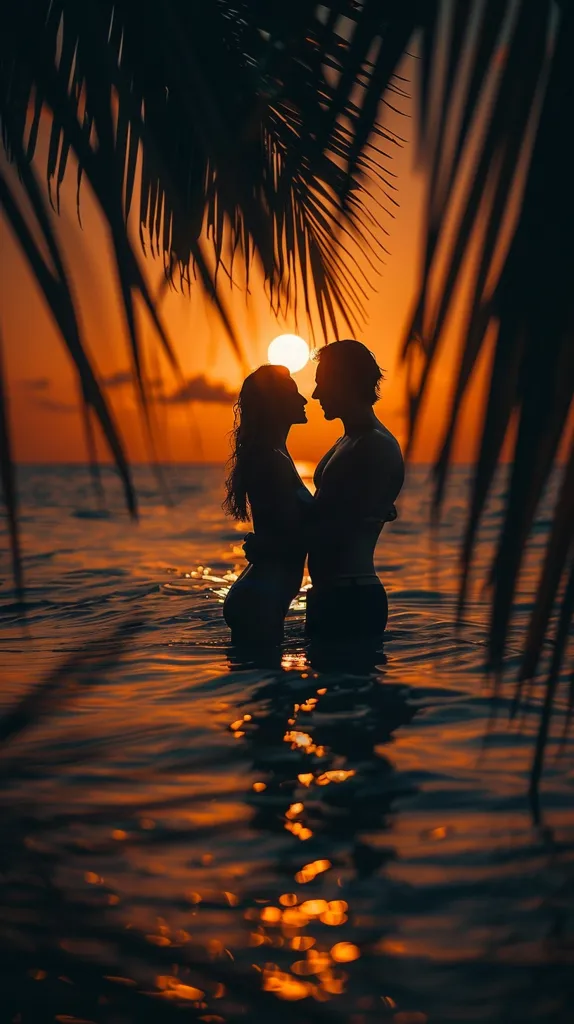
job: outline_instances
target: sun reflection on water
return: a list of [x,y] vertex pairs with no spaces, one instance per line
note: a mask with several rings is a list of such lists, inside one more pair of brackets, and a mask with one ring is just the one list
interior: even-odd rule
[[[360,947],[342,934],[336,942],[321,933],[345,928],[351,919],[348,899],[301,895],[296,892],[284,892],[259,910],[248,908],[243,916],[257,929],[250,931],[249,944],[252,948],[285,948],[286,944],[293,950],[306,955],[283,966],[263,960],[253,966],[259,969],[263,990],[289,1002],[309,998],[324,1001],[345,993],[349,975],[339,965],[350,964],[361,957]],[[320,767],[318,763],[331,756],[328,745],[314,740],[313,721],[322,699],[327,699],[329,688],[324,686],[303,692],[308,682],[319,676],[311,667],[304,652],[285,652],[282,658],[282,669],[302,691],[298,700],[285,704],[283,713],[289,726],[282,734],[283,743],[299,757],[311,758],[318,766],[307,772],[295,771],[289,786],[290,798],[282,805],[283,828],[299,841],[313,841],[314,831],[305,801],[298,797],[296,787],[308,792],[314,784],[321,788],[331,784],[340,786],[357,776],[357,768],[340,766]],[[333,867],[332,861],[324,856],[295,866],[292,877],[298,886],[312,886],[328,876]],[[257,715],[245,714],[231,722],[230,729],[250,742],[262,724]],[[270,778],[252,783],[252,791],[266,801],[271,783],[275,791],[274,804],[279,814],[277,779]],[[255,726],[255,733],[245,734],[244,726],[246,719]],[[292,727],[305,718],[305,728]],[[338,877],[334,881],[337,888],[342,883]]]

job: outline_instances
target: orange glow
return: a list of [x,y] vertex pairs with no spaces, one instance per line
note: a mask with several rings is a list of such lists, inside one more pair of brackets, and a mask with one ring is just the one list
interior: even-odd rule
[[310,949],[307,954],[307,962],[312,973],[319,974],[329,969],[331,965],[331,958],[328,952],[322,952],[314,949]]
[[355,770],[331,770],[322,774],[316,781],[320,785],[330,782],[340,783],[345,781],[355,775]]
[[291,971],[297,975],[301,975],[305,976],[314,973],[313,969],[308,960],[301,960],[294,962],[291,966]]
[[298,802],[291,805],[286,813],[286,818],[293,818],[300,814],[304,808],[304,804]]
[[156,984],[164,997],[168,998],[198,1001],[202,999],[204,992],[197,988],[182,983],[176,978],[169,976],[158,976],[156,980]]
[[300,871],[296,873],[295,880],[300,883],[304,884],[313,880],[319,874],[328,870],[331,866],[331,862],[325,859],[324,860],[320,860],[304,865]]
[[276,907],[265,907],[261,912],[261,920],[267,923],[276,923],[280,921],[282,917],[282,913],[280,909]]
[[303,927],[308,924],[308,918],[298,907],[291,907],[293,908],[288,908],[283,912],[282,919],[283,924],[288,926]]
[[200,894],[196,892],[188,892],[184,895],[187,901],[193,904],[198,904],[201,902],[202,898]]
[[170,946],[171,942],[169,938],[165,935],[153,934],[147,934],[145,937],[150,944],[155,945],[159,947],[163,947]]
[[360,958],[360,951],[357,946],[349,942],[339,942],[332,947],[331,951],[331,955],[334,960],[338,962],[350,962]]
[[[81,419],[74,407],[78,400],[75,375],[49,313],[10,231],[3,230],[0,272],[9,301],[5,303],[3,330],[11,391],[10,406],[17,460],[32,462],[84,462],[86,458]],[[177,398],[178,385],[160,351],[150,323],[141,313],[148,377],[163,377],[161,400],[153,402],[161,461],[224,461],[228,454],[227,434],[233,423],[232,397],[237,394],[243,373],[216,312],[196,287],[190,297],[168,289],[159,308],[187,381],[195,380],[189,405]],[[146,461],[148,456],[134,386],[127,380],[131,366],[127,334],[119,301],[108,237],[96,203],[87,188],[82,193],[82,226],[75,219],[75,175],[72,168],[62,184],[62,213],[58,226],[64,252],[80,306],[87,344],[101,378],[111,381],[107,393],[133,461]],[[357,336],[374,352],[386,375],[378,414],[403,444],[406,437],[405,371],[400,359],[401,345],[417,284],[420,257],[419,240],[423,218],[424,186],[415,166],[414,146],[407,145],[395,151],[392,167],[397,176],[399,205],[385,222],[391,253],[366,297],[366,321]],[[278,335],[298,332],[293,317],[285,321],[271,312],[260,271],[252,269],[248,302],[240,286],[225,299],[244,351],[248,369],[266,362],[270,341]],[[414,454],[415,460],[428,461],[433,455],[447,408],[449,375],[456,363],[456,327],[465,311],[459,303],[448,328],[433,387],[431,407],[425,412]],[[292,429],[292,451],[296,458],[316,463],[339,434],[339,424],[326,423],[316,402],[308,402],[308,425]],[[477,432],[479,381],[468,400],[454,457],[466,462],[472,456]],[[315,368],[312,360],[297,373],[297,384],[308,399],[312,394]],[[149,254],[142,262],[153,294],[162,278],[163,269]],[[24,382],[47,380],[46,391],[34,392]],[[101,457],[110,459],[104,444],[99,443]],[[340,335],[349,336],[348,328],[341,324]],[[312,344],[323,344],[320,332]]]
[[306,787],[310,786],[312,782],[314,777],[312,773],[303,773],[298,775],[298,781]]
[[290,893],[288,894],[284,894],[279,898],[279,902],[284,906],[291,907],[296,905],[298,901],[296,894]]
[[288,974],[280,971],[276,968],[265,969],[263,973],[262,987],[264,991],[272,992],[277,996],[282,999],[290,1001],[296,1001],[304,998],[309,994],[310,990],[308,985],[299,981]]
[[321,922],[329,926],[338,926],[347,922],[348,918],[346,914],[331,911],[330,909],[321,914],[319,918]]
[[328,905],[326,901],[321,899],[317,899],[313,900],[309,900],[302,903],[300,908],[303,913],[311,917],[318,916],[322,913],[328,910]]

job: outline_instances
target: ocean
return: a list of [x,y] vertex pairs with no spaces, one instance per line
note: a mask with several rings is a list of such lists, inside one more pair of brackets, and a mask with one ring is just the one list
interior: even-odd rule
[[511,624],[506,675],[498,687],[485,674],[489,607],[484,585],[501,514],[506,477],[501,469],[478,540],[471,593],[461,626],[455,620],[459,546],[468,504],[469,469],[453,469],[439,528],[430,529],[428,468],[412,466],[398,504],[399,518],[384,528],[375,563],[389,595],[390,616],[383,649],[369,665],[309,653],[302,634],[305,590],[290,611],[282,654],[255,661],[232,649],[220,609],[227,587],[243,565],[241,545],[245,527],[224,518],[222,466],[165,466],[168,502],[149,468],[135,467],[140,521],[130,521],[114,470],[104,468],[105,507],[97,505],[86,466],[19,467],[26,598],[25,616],[13,590],[4,526],[0,602],[1,688],[0,761],[3,838],[0,855],[0,1021],[91,1021],[118,1024],[135,1021],[342,1021],[352,1024],[525,1024],[571,1024],[574,1018],[574,741],[567,725],[566,686],[559,689],[537,811],[527,797],[542,691],[530,686],[518,715],[511,717],[516,672],[556,483],[554,478],[535,525]]

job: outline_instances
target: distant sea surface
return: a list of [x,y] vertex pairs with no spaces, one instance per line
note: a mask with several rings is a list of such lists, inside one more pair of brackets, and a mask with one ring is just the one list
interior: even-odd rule
[[548,496],[539,513],[512,620],[507,675],[495,692],[485,673],[489,606],[483,585],[501,517],[505,478],[501,472],[479,536],[470,598],[460,630],[455,621],[459,545],[468,505],[469,470],[454,469],[439,528],[431,532],[428,469],[411,467],[396,522],[385,527],[377,552],[377,570],[389,593],[390,616],[384,647],[371,667],[310,657],[302,633],[304,591],[289,615],[282,657],[257,662],[231,649],[220,606],[227,587],[244,565],[241,544],[246,527],[226,519],[221,510],[224,472],[222,466],[166,466],[169,505],[149,469],[135,468],[141,518],[130,521],[114,470],[104,468],[105,506],[97,506],[86,466],[19,467],[26,616],[14,593],[3,524],[0,602],[1,705],[4,715],[29,693],[0,736],[2,840],[0,858],[0,1020],[162,1021],[176,1013],[205,1021],[344,1021],[350,1024],[513,1024],[574,1022],[574,739],[566,731],[565,685],[558,693],[536,819],[527,796],[542,690],[532,686],[520,714],[510,721],[516,669],[549,520]]

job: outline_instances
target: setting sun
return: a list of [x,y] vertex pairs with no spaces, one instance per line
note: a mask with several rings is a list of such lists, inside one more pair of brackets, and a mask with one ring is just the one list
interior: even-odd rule
[[296,335],[290,334],[285,334],[275,338],[270,344],[268,350],[268,358],[270,363],[276,365],[283,365],[292,373],[299,371],[306,365],[309,359],[309,347],[306,341],[302,338]]

